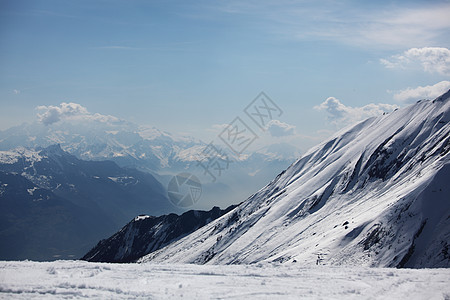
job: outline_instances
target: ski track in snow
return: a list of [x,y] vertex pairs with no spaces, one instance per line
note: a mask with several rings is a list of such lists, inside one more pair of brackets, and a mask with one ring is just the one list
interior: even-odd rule
[[179,264],[108,264],[77,261],[35,262],[29,261],[0,261],[0,299],[69,299],[79,298],[126,299],[134,298],[151,299],[170,299],[175,298],[196,299],[238,299],[247,298],[272,299],[276,298],[291,299],[424,299],[450,299],[450,269],[398,269],[380,268],[313,266],[307,267],[296,264],[272,264],[264,263],[253,265],[201,265]]

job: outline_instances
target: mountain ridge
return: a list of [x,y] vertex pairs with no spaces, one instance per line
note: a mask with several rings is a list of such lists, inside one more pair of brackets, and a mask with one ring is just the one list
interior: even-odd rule
[[207,224],[233,209],[237,205],[233,205],[222,210],[218,207],[214,207],[209,211],[190,210],[180,215],[172,214],[155,217],[154,216],[142,215],[136,217],[119,231],[110,237],[101,241],[80,259],[92,262],[128,263],[133,262],[143,256],[155,251],[172,242],[179,239],[184,236]]

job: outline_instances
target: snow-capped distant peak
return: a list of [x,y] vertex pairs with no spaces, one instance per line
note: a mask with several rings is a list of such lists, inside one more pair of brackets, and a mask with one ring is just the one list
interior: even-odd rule
[[41,154],[37,151],[36,150],[28,149],[24,147],[18,147],[16,148],[11,150],[5,151],[0,151],[0,164],[12,164],[17,163],[20,158],[24,158],[26,162],[34,162],[39,161],[43,158]]

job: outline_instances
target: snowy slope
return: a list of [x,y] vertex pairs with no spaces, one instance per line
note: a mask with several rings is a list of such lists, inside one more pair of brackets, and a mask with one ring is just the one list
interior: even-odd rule
[[92,263],[77,261],[61,261],[40,263],[27,261],[21,262],[0,262],[0,299],[177,299],[352,299],[448,299],[450,295],[449,279],[450,269],[437,269],[429,270],[366,268],[359,267],[351,268],[339,268],[323,266],[301,267],[297,264],[275,265],[268,264],[220,266],[216,265],[125,264]]
[[450,267],[450,258],[448,250],[450,241],[450,187],[448,183],[450,176],[449,154],[450,146],[450,91],[433,101],[422,101],[386,115],[369,119],[338,133],[332,138],[313,148],[270,183],[234,210],[183,239],[143,258],[141,262],[177,262],[231,264],[267,261],[286,262],[296,262],[306,265],[317,264],[416,267]]

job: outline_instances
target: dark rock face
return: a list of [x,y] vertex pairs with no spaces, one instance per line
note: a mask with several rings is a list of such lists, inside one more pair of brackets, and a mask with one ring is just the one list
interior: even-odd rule
[[156,217],[141,215],[135,218],[119,231],[109,238],[101,241],[81,259],[93,262],[109,262],[126,263],[136,261],[138,258],[162,248],[170,243],[180,239],[185,236],[234,209],[237,206],[231,206],[224,210],[215,207],[209,211],[199,211],[193,210],[186,212],[181,215],[172,214]]

